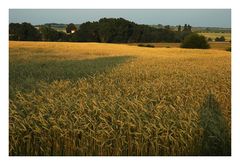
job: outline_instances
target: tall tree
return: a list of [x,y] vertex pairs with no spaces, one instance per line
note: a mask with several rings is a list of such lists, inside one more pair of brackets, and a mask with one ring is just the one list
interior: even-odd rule
[[184,31],[188,31],[188,27],[186,23],[184,26],[183,32]]
[[170,25],[167,25],[163,27],[166,28],[164,29],[170,30]]
[[191,28],[192,28],[189,24],[187,27],[187,31],[191,32],[192,31]]
[[181,32],[181,25],[178,25],[178,32]]

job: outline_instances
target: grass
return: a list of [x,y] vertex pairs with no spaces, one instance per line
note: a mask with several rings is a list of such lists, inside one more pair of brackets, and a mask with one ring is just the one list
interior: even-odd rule
[[171,48],[150,48],[117,44],[80,43],[10,42],[10,66],[9,139],[9,155],[144,155],[230,155],[231,129],[231,59],[230,52],[212,49],[208,50]]

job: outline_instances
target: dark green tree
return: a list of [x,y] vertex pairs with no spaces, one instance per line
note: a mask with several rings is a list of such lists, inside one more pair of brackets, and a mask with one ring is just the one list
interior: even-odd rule
[[182,41],[185,36],[190,33],[186,28],[190,28],[185,24],[185,30],[181,32],[181,25],[179,28],[178,32],[171,30],[169,25],[165,26],[165,28],[160,28],[154,27],[147,25],[140,25],[122,18],[103,18],[96,22],[87,22],[80,25],[78,30],[74,33],[70,33],[78,28],[73,24],[69,24],[66,29],[67,34],[63,32],[60,32],[51,27],[65,26],[61,24],[50,23],[40,26],[38,30],[30,24],[9,24],[9,38],[16,40],[31,40],[54,41],[62,41],[85,42],[100,42],[117,43],[140,42],[178,42]]
[[187,25],[187,31],[192,32],[192,29],[191,31],[192,27],[189,25]]
[[183,32],[184,31],[188,31],[188,27],[186,23],[184,26]]
[[79,26],[79,30],[77,31],[73,34],[71,34],[71,36],[70,40],[76,42],[99,42],[98,27],[99,26],[97,22],[88,22],[84,23]]
[[67,42],[66,36],[67,35],[62,32],[59,32],[56,30],[48,26],[44,26],[46,25],[42,26],[39,28],[40,34],[41,32],[42,41],[64,41],[66,40]]
[[192,28],[189,24],[185,24],[184,27],[183,32],[191,32],[192,31],[191,28]]
[[181,25],[178,25],[178,32],[181,32]]
[[170,30],[170,25],[167,25],[163,27],[166,28],[164,29]]
[[40,36],[40,34],[38,30],[33,26],[29,23],[24,22],[24,23],[21,24],[17,23],[10,23],[9,26],[9,39],[11,40],[28,41],[37,41],[41,39]]

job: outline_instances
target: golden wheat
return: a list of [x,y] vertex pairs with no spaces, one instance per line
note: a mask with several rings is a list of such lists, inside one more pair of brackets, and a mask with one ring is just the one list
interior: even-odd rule
[[[147,48],[117,44],[82,43],[10,42],[10,92],[9,127],[10,155],[212,155],[230,155],[231,117],[231,81],[230,52],[215,50],[194,50],[175,48]],[[31,76],[36,70],[29,70],[36,66],[31,66],[27,69],[18,70],[31,63],[39,64],[39,67],[44,64],[54,66],[57,61],[62,61],[61,65],[65,66],[65,62],[71,60],[80,60],[89,59],[93,60],[104,57],[115,58],[116,56],[120,57],[131,56],[126,61],[100,72],[96,72],[73,79],[69,78],[70,72],[63,73],[65,78],[50,81],[43,69],[39,68],[38,76],[45,73],[44,78],[36,81]],[[98,68],[101,62],[94,63],[89,66]],[[35,82],[34,86],[30,88],[28,82]],[[53,68],[57,73],[59,68]],[[24,89],[29,87],[29,91]],[[52,63],[43,63],[48,61]]]

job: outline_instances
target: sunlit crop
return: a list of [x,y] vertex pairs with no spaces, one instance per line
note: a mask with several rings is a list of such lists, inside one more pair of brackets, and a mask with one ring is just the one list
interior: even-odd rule
[[82,43],[10,42],[9,48],[10,54],[9,66],[10,72],[9,135],[9,155],[16,155],[143,155],[231,155],[231,131],[231,60],[230,52],[219,50],[207,50],[172,48],[150,48],[117,44]]

